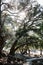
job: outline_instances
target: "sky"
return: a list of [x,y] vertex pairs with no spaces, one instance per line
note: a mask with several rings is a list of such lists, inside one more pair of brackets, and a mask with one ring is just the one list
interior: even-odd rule
[[37,0],[37,1],[43,8],[43,0]]
[[[43,0],[37,0],[38,3],[42,6],[43,6]],[[6,2],[7,1],[7,3],[11,1],[11,0],[2,0]]]

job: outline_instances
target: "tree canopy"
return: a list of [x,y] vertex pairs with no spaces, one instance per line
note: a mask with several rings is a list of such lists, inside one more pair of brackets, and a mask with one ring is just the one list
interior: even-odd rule
[[[27,0],[14,0],[10,1],[10,0],[9,1],[5,0],[6,1],[2,0],[0,6],[1,4],[1,19],[0,34],[0,54],[4,48],[5,49],[9,48],[10,49],[9,54],[10,55],[13,55],[16,51],[18,48],[20,51],[20,47],[22,49],[23,46],[23,49],[27,50],[24,48],[27,48],[28,49],[32,47],[33,48],[38,48],[36,49],[40,48],[42,51],[43,47],[43,9],[37,1]],[[8,57],[9,60],[9,55]]]

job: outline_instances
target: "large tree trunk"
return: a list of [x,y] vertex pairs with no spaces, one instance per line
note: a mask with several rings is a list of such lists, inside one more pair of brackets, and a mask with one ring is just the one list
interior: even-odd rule
[[14,53],[15,46],[17,45],[17,42],[19,38],[17,38],[14,42],[10,50],[10,51],[9,55],[13,55]]
[[13,55],[14,55],[15,51],[14,50],[18,40],[20,37],[16,39],[13,44],[10,50],[10,53],[8,55],[7,63],[8,61],[10,64],[11,60],[14,60],[10,57]]
[[[10,54],[9,52],[7,62],[11,62],[11,60],[14,60],[10,57],[13,55],[14,55],[15,51],[19,48],[29,43],[25,43],[20,45],[15,48],[16,45],[18,40],[19,40],[20,37],[16,39],[12,46],[10,50]],[[23,54],[25,53],[24,51]]]

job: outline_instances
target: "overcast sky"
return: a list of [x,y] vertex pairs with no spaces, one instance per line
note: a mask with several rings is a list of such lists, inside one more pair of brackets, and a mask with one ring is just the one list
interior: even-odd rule
[[[43,6],[43,0],[37,0],[38,3],[42,6]],[[13,0],[4,0],[2,0],[6,2],[7,1],[7,3]]]
[[42,6],[43,6],[43,0],[37,0],[38,3]]

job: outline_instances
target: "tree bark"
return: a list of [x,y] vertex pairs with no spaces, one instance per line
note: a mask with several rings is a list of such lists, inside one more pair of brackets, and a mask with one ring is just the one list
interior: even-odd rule
[[42,57],[42,48],[40,48],[40,54]]
[[16,39],[13,44],[10,50],[10,54],[9,52],[7,62],[11,63],[12,57],[11,59],[12,54],[13,56],[15,52],[14,50],[18,40],[20,37]]
[[28,50],[29,52],[29,58],[30,56],[30,49]]

